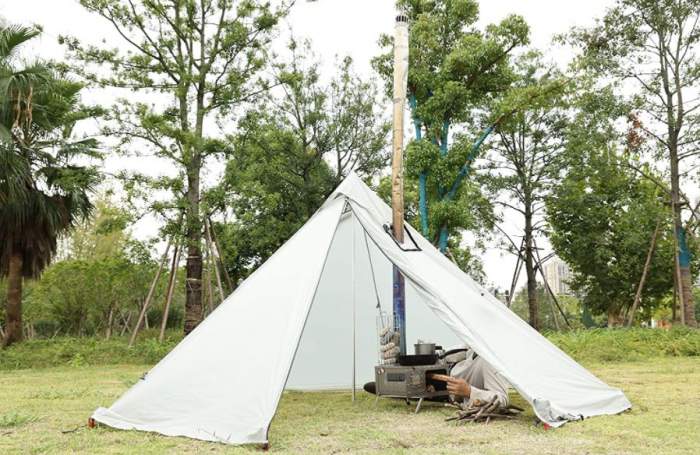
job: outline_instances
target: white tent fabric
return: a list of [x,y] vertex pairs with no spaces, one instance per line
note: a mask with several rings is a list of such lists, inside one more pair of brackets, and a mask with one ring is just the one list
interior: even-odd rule
[[306,224],[235,291],[215,311],[146,375],[109,408],[99,408],[93,415],[94,420],[120,429],[134,429],[234,444],[268,442],[267,432],[284,388],[322,389],[358,386],[373,376],[372,367],[377,359],[375,284],[382,308],[389,309],[391,300],[390,268],[394,263],[407,278],[407,342],[425,338],[446,345],[468,344],[498,371],[533,407],[539,419],[553,426],[595,415],[619,413],[632,406],[621,390],[609,387],[544,338],[459,269],[410,226],[406,226],[421,250],[404,252],[382,228],[391,218],[391,209],[355,175],[350,175]]

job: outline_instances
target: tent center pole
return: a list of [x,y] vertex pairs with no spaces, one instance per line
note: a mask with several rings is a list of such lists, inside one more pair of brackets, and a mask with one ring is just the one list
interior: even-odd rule
[[356,269],[356,245],[355,236],[356,238],[355,225],[356,221],[351,211],[350,219],[352,224],[352,244],[351,265],[352,269],[351,274],[351,284],[352,288],[351,292],[352,302],[352,401],[355,402],[356,398]]

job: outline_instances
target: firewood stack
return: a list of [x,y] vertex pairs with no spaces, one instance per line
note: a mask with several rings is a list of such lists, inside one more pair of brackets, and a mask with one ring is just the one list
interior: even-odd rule
[[519,413],[524,412],[522,408],[511,404],[504,408],[499,406],[495,396],[490,402],[480,402],[477,400],[468,405],[453,403],[449,405],[459,408],[455,415],[446,419],[446,421],[456,421],[457,424],[464,424],[468,422],[478,423],[483,421],[486,425],[493,419],[514,419]]

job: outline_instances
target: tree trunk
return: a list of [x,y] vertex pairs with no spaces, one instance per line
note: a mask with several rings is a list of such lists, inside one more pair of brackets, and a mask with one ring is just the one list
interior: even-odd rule
[[6,320],[5,335],[2,346],[6,347],[16,342],[21,341],[23,337],[22,330],[22,275],[23,259],[20,252],[14,251],[10,257],[9,262],[7,281],[7,300],[5,316]]
[[608,309],[608,323],[607,327],[610,328],[621,326],[623,322],[622,323],[621,315],[617,308],[613,308],[612,307]]
[[534,329],[539,331],[539,323],[536,280],[536,272],[534,266],[533,239],[532,216],[530,205],[526,203],[525,208],[525,263],[527,279],[528,309],[529,319],[529,323]]
[[695,318],[694,298],[692,292],[692,277],[689,265],[684,267],[682,264],[680,268],[681,280],[681,286],[683,294],[685,324],[691,327],[697,327],[697,322]]
[[692,291],[692,276],[690,268],[690,254],[686,240],[685,232],[682,223],[680,197],[679,170],[677,154],[675,147],[671,147],[671,191],[674,227],[674,234],[676,238],[676,262],[679,268],[679,294],[681,305],[681,319],[685,325],[696,327],[697,323],[694,316],[694,301]]
[[199,205],[200,191],[200,177],[201,159],[196,155],[192,160],[188,174],[187,209],[187,230],[186,234],[187,248],[186,273],[186,294],[185,311],[184,334],[189,334],[202,321],[202,265],[201,238],[202,234]]

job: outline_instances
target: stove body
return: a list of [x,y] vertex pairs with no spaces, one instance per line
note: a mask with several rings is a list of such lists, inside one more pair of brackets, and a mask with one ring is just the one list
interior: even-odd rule
[[448,366],[441,362],[428,365],[413,365],[409,366],[396,364],[375,366],[375,379],[377,396],[411,399],[416,399],[444,397],[449,395],[446,389],[446,383],[428,378],[428,374],[434,373],[443,374],[448,374]]

